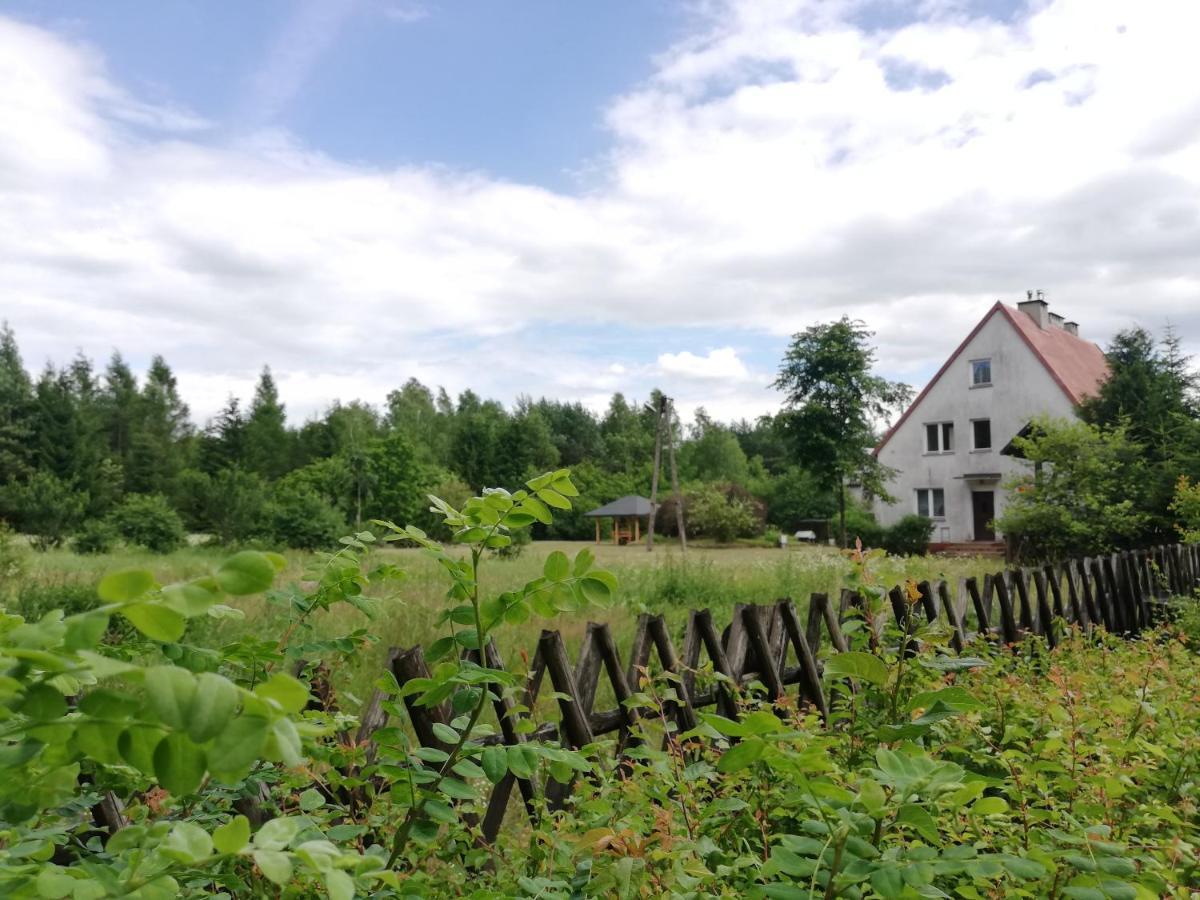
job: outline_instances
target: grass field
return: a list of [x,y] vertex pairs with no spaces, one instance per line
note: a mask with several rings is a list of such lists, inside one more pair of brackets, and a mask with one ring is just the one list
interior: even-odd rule
[[[734,603],[767,603],[786,596],[794,599],[803,613],[811,592],[837,592],[851,565],[839,551],[825,547],[799,546],[784,550],[761,547],[690,547],[685,555],[676,545],[659,545],[652,554],[642,545],[620,547],[587,542],[534,542],[516,559],[486,559],[480,572],[485,590],[495,592],[517,586],[540,575],[547,554],[560,549],[572,557],[585,546],[596,552],[597,564],[615,573],[620,586],[610,606],[562,616],[550,623],[536,619],[501,632],[500,652],[517,667],[521,651],[532,651],[542,627],[558,627],[573,654],[589,621],[607,621],[625,654],[639,612],[662,613],[680,635],[689,610],[709,607],[720,625],[726,623]],[[434,563],[416,550],[389,548],[374,554],[405,569],[406,577],[380,603],[380,615],[371,622],[354,609],[342,608],[313,621],[317,637],[337,636],[367,626],[375,642],[334,674],[336,686],[362,697],[377,676],[388,647],[427,644],[441,634],[434,623],[446,604],[444,575]],[[31,615],[68,601],[78,606],[91,602],[94,586],[107,571],[132,567],[150,569],[163,584],[208,573],[231,551],[218,548],[193,547],[162,556],[130,550],[102,556],[82,556],[62,549],[29,555],[27,570],[11,593],[19,610]],[[284,607],[264,596],[235,600],[246,618],[216,622],[188,634],[193,641],[215,647],[247,632],[270,641],[281,634],[285,617]],[[996,570],[997,560],[928,557],[880,561],[876,570],[881,582],[890,585],[909,577],[920,579],[949,578]],[[320,558],[314,554],[290,551],[280,585],[302,582]]]

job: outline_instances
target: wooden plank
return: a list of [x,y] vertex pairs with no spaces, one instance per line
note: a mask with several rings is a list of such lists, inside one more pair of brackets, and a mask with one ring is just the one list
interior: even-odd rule
[[1058,641],[1055,632],[1054,616],[1049,603],[1045,575],[1042,570],[1035,570],[1032,574],[1035,588],[1038,616],[1039,632],[1046,640],[1051,649],[1057,646]]
[[1000,615],[1000,623],[1002,639],[1006,644],[1016,645],[1019,639],[1017,627],[1008,586],[1004,573],[996,573],[993,579]]
[[823,615],[821,607],[818,602],[818,597],[823,598],[827,596],[822,593],[812,593],[810,597],[806,620],[806,639],[809,647],[814,655],[819,654],[820,650]]
[[774,656],[761,613],[771,609],[767,607],[749,606],[743,609],[744,625],[752,648],[758,660],[759,678],[767,688],[769,698],[773,703],[783,696],[784,690],[777,661]]
[[797,656],[801,678],[800,682],[802,695],[817,708],[824,720],[828,718],[828,708],[820,678],[815,655],[808,643],[805,634],[801,629],[799,619],[793,604],[789,600],[779,605],[781,619],[788,637]]
[[984,586],[989,601],[985,604],[979,590],[977,579],[973,576],[965,579],[965,586],[976,615],[978,631],[982,634],[989,635],[992,629],[990,608],[993,589],[990,575],[985,575]]
[[966,643],[966,633],[955,602],[951,599],[948,587],[944,580],[938,580],[936,588],[941,604],[951,628],[951,644],[956,653],[961,654]]
[[651,643],[648,626],[650,615],[642,612],[638,617],[631,649],[629,665],[627,673],[627,681],[635,691],[639,690],[644,669],[648,666]]
[[1028,592],[1027,578],[1024,569],[1015,568],[1009,571],[1010,587],[1010,600],[1015,594],[1017,616],[1019,628],[1024,631],[1033,631],[1035,627],[1033,608],[1030,603]]
[[718,635],[709,610],[705,609],[700,612],[695,619],[700,639],[712,662],[714,671],[726,677],[730,683],[722,683],[717,687],[717,703],[719,712],[727,718],[738,719],[738,713],[733,684],[736,684],[736,679],[726,655],[723,643]]
[[[449,705],[445,702],[430,707],[417,705],[417,695],[411,694],[405,696],[403,701],[405,705],[416,736],[421,745],[448,751],[451,747],[435,736],[432,726],[436,723],[448,724],[450,717]],[[418,645],[412,648],[398,652],[392,662],[392,670],[401,688],[409,681],[418,678],[430,678],[430,673],[426,664],[422,647]]]
[[625,671],[621,666],[619,653],[608,624],[601,624],[595,632],[595,643],[601,658],[622,718],[622,734],[620,746],[628,746],[635,737],[633,733],[637,726],[640,718],[639,710],[628,702],[633,695],[633,691],[627,680]]
[[[663,669],[677,676],[681,676],[681,667],[664,620],[663,616],[654,616],[649,623],[649,629]],[[685,731],[695,728],[696,720],[690,697],[681,677],[675,683],[676,693],[679,698],[678,703],[670,704],[680,730]]]
[[847,652],[849,648],[848,642],[841,630],[838,616],[827,596],[823,595],[814,595],[814,602],[818,603],[832,645],[836,652]]
[[1092,627],[1091,617],[1080,595],[1076,582],[1076,573],[1072,563],[1068,562],[1063,567],[1063,573],[1066,581],[1068,592],[1068,603],[1073,621],[1079,625],[1085,635],[1090,634]]
[[734,679],[740,683],[742,676],[746,670],[747,656],[749,649],[749,642],[743,617],[743,611],[747,605],[739,603],[734,606],[733,614],[726,637],[725,651]]
[[593,709],[602,661],[595,643],[595,633],[601,626],[593,621],[587,624],[580,653],[574,671],[574,681],[577,692],[577,704],[585,716],[590,716]]
[[935,622],[938,617],[938,607],[934,591],[928,581],[923,581],[918,584],[918,590],[920,594],[920,602],[929,623]]

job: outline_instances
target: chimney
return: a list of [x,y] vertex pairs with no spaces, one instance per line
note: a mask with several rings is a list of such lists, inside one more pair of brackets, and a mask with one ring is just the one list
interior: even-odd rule
[[1066,321],[1063,326],[1064,330],[1073,335],[1078,337],[1078,323],[1073,321]]
[[1018,309],[1028,315],[1043,329],[1049,327],[1049,320],[1048,305],[1041,290],[1038,290],[1035,298],[1033,290],[1027,290],[1027,301],[1018,303]]
[[1049,314],[1049,322],[1051,326],[1058,328],[1064,328],[1064,316],[1051,312]]

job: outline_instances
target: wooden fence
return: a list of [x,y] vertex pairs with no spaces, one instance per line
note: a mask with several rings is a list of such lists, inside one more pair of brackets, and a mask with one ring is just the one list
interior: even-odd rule
[[[625,664],[607,624],[589,623],[577,660],[572,664],[560,633],[543,630],[531,659],[520,710],[508,697],[494,702],[499,731],[484,741],[513,746],[532,739],[557,739],[564,747],[581,748],[600,736],[616,733],[618,753],[638,739],[638,718],[646,714],[630,701],[646,673],[657,671],[675,674],[675,697],[664,703],[661,715],[683,731],[697,724],[696,710],[714,705],[723,716],[738,718],[732,685],[760,684],[772,702],[796,685],[799,700],[827,716],[828,700],[822,682],[822,653],[849,649],[842,625],[849,609],[862,604],[859,596],[845,589],[836,599],[820,593],[811,596],[805,618],[788,598],[769,605],[737,604],[728,627],[719,630],[708,610],[691,611],[678,648],[662,615],[639,615]],[[958,653],[978,636],[1012,646],[1033,635],[1057,646],[1064,628],[1077,627],[1087,634],[1096,628],[1131,637],[1162,618],[1168,598],[1191,594],[1200,584],[1200,545],[1166,545],[1035,568],[1011,569],[978,579],[964,577],[954,588],[942,581],[919,583],[919,598],[912,604],[900,585],[889,590],[890,612],[902,629],[913,612],[947,628],[952,649]],[[509,773],[493,788],[481,826],[483,839],[490,843],[499,832],[515,786],[529,815],[536,818],[539,794],[551,809],[561,805],[571,787],[552,780],[543,785]],[[415,734],[421,745],[448,749],[435,734],[433,725],[451,720],[448,704],[421,708],[410,695],[405,701]],[[429,675],[421,646],[391,650],[387,662],[400,685]],[[369,745],[372,733],[386,722],[383,693],[377,691],[361,718],[357,741]],[[557,700],[560,721],[522,723],[536,715],[538,697],[547,675]],[[602,674],[617,705],[610,709],[594,709]],[[723,678],[708,687],[697,684],[704,657]],[[504,663],[493,642],[486,649],[486,666],[503,669]]]

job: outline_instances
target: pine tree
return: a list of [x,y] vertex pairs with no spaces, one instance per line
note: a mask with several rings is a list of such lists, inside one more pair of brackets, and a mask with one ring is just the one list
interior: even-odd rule
[[280,401],[278,391],[268,366],[263,368],[245,424],[244,433],[245,460],[247,468],[269,479],[276,479],[286,471],[291,461],[290,435],[286,428],[286,414],[284,405]]
[[246,467],[246,437],[247,421],[240,408],[240,400],[231,395],[219,414],[209,422],[200,441],[200,466],[202,470],[213,476],[227,469]]
[[187,407],[179,396],[176,379],[163,357],[156,355],[153,359],[139,398],[137,424],[132,441],[131,465],[128,470],[127,481],[130,490],[139,493],[171,493],[184,461],[184,443],[191,433]]
[[32,427],[31,419],[33,396],[31,380],[24,367],[14,333],[6,321],[0,324],[0,485],[25,479],[34,472],[31,449]]
[[106,369],[100,394],[100,405],[102,425],[110,456],[128,473],[132,456],[134,435],[137,426],[139,397],[136,378],[120,353],[115,350]]

